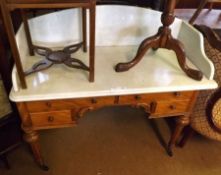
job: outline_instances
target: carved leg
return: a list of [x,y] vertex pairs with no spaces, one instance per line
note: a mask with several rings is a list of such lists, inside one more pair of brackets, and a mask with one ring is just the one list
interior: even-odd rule
[[189,139],[190,138],[191,138],[194,133],[194,130],[189,126],[186,128],[185,128],[183,137],[182,138],[178,144],[178,146],[183,147],[184,147],[186,143]]
[[65,62],[64,60],[64,64],[70,67],[78,69],[82,69],[88,71],[89,71],[89,67],[87,66],[81,61],[77,59],[73,58],[71,58],[67,59]]
[[184,127],[188,125],[189,123],[189,116],[180,116],[177,118],[176,125],[175,129],[171,136],[170,140],[168,144],[167,152],[169,156],[173,156],[172,148],[173,148],[176,142],[180,135],[180,134]]
[[83,40],[83,51],[86,52],[87,52],[87,31],[86,33],[87,29],[87,17],[86,8],[82,8],[82,32],[83,38],[82,36]]
[[25,141],[29,143],[31,147],[35,160],[38,164],[42,170],[46,171],[50,170],[49,169],[45,164],[43,159],[41,155],[40,146],[38,140],[39,140],[38,135],[38,133],[30,128],[23,127],[24,133],[25,131],[24,137]]
[[148,38],[142,41],[142,42],[139,47],[136,55],[134,59],[129,62],[125,63],[118,63],[115,68],[116,73],[117,72],[121,72],[129,70],[131,68],[137,64],[143,57],[148,50],[149,48],[153,48],[157,49],[158,47],[160,37],[157,35],[154,36],[149,38]]
[[182,70],[190,77],[196,80],[201,80],[203,76],[202,72],[200,71],[189,68],[186,63],[186,57],[184,49],[184,47],[180,41],[171,37],[170,37],[167,42],[166,47],[168,49],[174,50],[176,54],[178,61],[179,64]]
[[82,48],[82,44],[84,48],[84,42],[80,42],[82,43],[75,44],[68,46],[63,49],[64,52],[70,54],[77,52],[80,48],[81,46]]
[[37,163],[38,163],[42,170],[48,171],[48,168],[44,163],[43,159],[41,155],[40,148],[38,141],[38,133],[32,129],[32,123],[25,103],[16,103],[17,107],[19,111],[20,116],[22,123],[22,128],[24,132],[24,137],[25,141],[27,141],[30,145],[35,159]]
[[54,64],[50,61],[45,59],[43,60],[42,60],[34,64],[31,68],[26,71],[25,70],[25,75],[29,75],[35,72],[38,72],[46,69],[52,66]]

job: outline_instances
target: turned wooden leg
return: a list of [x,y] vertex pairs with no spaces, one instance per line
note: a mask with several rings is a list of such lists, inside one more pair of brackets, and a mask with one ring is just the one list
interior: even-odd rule
[[194,130],[190,127],[192,126],[186,126],[188,127],[184,129],[184,134],[179,143],[178,142],[178,146],[183,147],[185,146],[187,141],[191,138],[194,133]]
[[24,138],[26,142],[28,142],[32,150],[35,160],[38,164],[42,170],[46,171],[50,169],[45,165],[43,158],[41,154],[39,142],[39,138],[38,133],[30,128],[26,127],[23,127],[23,131],[25,132],[24,134]]
[[203,77],[203,75],[201,71],[195,70],[188,67],[186,63],[186,55],[184,50],[184,46],[183,45],[179,40],[172,38],[172,35],[167,41],[166,48],[173,50],[176,54],[178,61],[179,64],[182,70],[190,77],[196,80],[201,80]]
[[136,56],[130,61],[126,63],[118,63],[115,68],[116,73],[117,72],[120,72],[127,71],[138,63],[140,62],[140,61],[148,50],[150,48],[152,48],[157,49],[158,47],[160,36],[156,35],[154,36],[153,36],[144,40],[143,40],[138,49]]
[[167,152],[169,156],[173,156],[172,148],[173,148],[179,137],[183,128],[189,124],[189,116],[181,116],[177,117],[175,130],[174,131],[171,136],[170,140],[168,144]]
[[87,52],[87,17],[86,8],[82,8],[82,31],[83,45],[83,51],[86,52]]
[[36,161],[42,170],[48,171],[48,167],[45,164],[43,159],[41,155],[40,147],[39,142],[39,138],[38,134],[32,127],[32,123],[25,103],[21,102],[22,103],[16,103],[17,107],[19,111],[20,116],[22,123],[22,125],[21,125],[24,132],[24,140],[30,144],[34,157]]
[[90,31],[89,29],[90,36],[89,53],[90,64],[89,68],[90,66],[89,80],[90,82],[94,82],[94,69],[95,59],[94,61],[95,57],[95,17],[96,11],[95,7],[96,3],[97,2],[93,1],[94,5],[92,5],[92,6],[89,10],[90,16],[89,14],[90,18]]
[[202,10],[208,1],[209,0],[201,0],[201,3],[200,3],[198,8],[197,9],[194,13],[190,20],[189,21],[190,24],[193,24],[196,19],[199,15]]

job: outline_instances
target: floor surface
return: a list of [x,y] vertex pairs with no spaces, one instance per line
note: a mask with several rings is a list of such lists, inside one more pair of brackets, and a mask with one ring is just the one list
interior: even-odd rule
[[[188,143],[185,148],[174,148],[174,157],[169,157],[166,153],[163,145],[169,140],[170,130],[164,119],[148,120],[146,114],[140,110],[127,107],[108,107],[92,112],[80,120],[78,126],[71,128],[42,131],[40,135],[42,149],[45,159],[50,169],[47,173],[38,168],[33,160],[28,148],[24,144],[7,156],[13,169],[9,170],[5,170],[0,163],[0,175],[40,175],[44,174],[49,175],[140,175],[196,175],[221,175],[221,143],[209,140],[205,138],[198,136],[193,137]],[[159,133],[156,132],[158,129]]]

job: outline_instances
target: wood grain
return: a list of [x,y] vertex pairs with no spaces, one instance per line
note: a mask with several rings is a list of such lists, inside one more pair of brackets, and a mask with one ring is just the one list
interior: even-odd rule
[[161,93],[144,94],[130,95],[120,96],[119,100],[119,104],[129,104],[134,103],[149,102],[153,101],[170,100],[187,100],[191,98],[193,94],[193,91],[187,91],[185,92],[179,92]]
[[31,113],[30,116],[32,124],[32,126],[34,130],[38,129],[55,128],[65,127],[65,125],[70,126],[74,124],[75,124],[75,122],[74,118],[73,118],[70,110],[64,110],[62,111],[53,111],[47,112]]
[[46,111],[65,110],[69,110],[75,108],[80,108],[90,106],[98,107],[105,106],[114,105],[115,99],[115,97],[93,97],[89,98],[74,99],[58,100],[53,100],[43,101],[29,102],[25,103],[27,104],[27,108],[29,112],[38,112]]

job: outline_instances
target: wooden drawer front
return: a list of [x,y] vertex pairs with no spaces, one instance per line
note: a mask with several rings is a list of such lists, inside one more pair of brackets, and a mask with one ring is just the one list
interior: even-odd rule
[[46,101],[28,102],[26,103],[28,111],[31,112],[52,111],[61,110],[72,109],[78,107],[83,107],[92,106],[99,107],[109,105],[113,105],[115,100],[115,97],[95,97],[93,98],[83,98],[79,99],[63,100],[54,100]]
[[75,122],[71,115],[71,111],[69,110],[63,110],[65,111],[61,111],[45,112],[35,113],[31,113],[30,116],[32,123],[34,129],[54,128],[57,126],[60,127],[64,127],[66,124],[67,126],[75,123]]
[[155,112],[150,116],[152,117],[163,116],[167,117],[167,116],[175,114],[179,114],[188,112],[189,108],[188,110],[190,100],[184,100],[182,101],[158,101],[157,104]]
[[193,91],[188,91],[184,92],[176,92],[164,93],[146,94],[130,95],[124,96],[120,96],[119,100],[119,104],[127,104],[136,103],[149,102],[153,101],[170,100],[187,100],[191,98],[193,94]]
[[7,3],[22,4],[33,4],[48,3],[86,3],[92,1],[90,0],[6,0],[7,2]]

